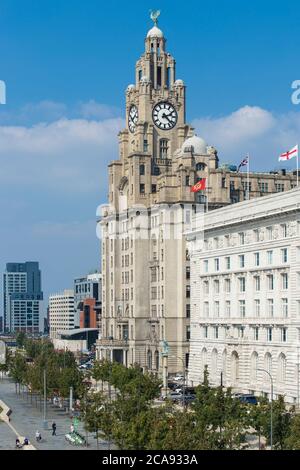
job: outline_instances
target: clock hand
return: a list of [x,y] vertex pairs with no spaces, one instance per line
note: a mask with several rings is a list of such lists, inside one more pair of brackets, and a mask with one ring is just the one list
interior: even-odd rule
[[169,116],[164,113],[162,117],[167,119],[169,123],[173,123],[172,122],[169,118]]

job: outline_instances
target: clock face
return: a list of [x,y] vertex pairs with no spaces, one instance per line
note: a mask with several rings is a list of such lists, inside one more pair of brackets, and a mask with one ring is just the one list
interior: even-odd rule
[[162,130],[169,130],[175,127],[177,123],[178,117],[177,112],[172,104],[165,102],[160,102],[154,107],[153,112],[153,120],[156,126]]
[[138,115],[138,108],[134,105],[132,105],[129,111],[128,124],[130,132],[134,133],[136,129],[136,125],[138,121],[139,116]]

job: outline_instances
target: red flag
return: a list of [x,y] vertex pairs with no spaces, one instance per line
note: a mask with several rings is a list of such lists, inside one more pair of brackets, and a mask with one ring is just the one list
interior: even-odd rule
[[206,178],[204,178],[197,182],[195,186],[191,187],[191,192],[197,193],[197,192],[206,190],[206,182],[207,182]]

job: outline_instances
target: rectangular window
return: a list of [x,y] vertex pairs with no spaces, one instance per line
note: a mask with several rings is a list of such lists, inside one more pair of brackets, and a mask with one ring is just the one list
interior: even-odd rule
[[186,318],[188,318],[188,320],[191,316],[191,308],[190,304],[187,304],[186,307]]
[[240,245],[244,245],[245,243],[245,233],[243,232],[239,234],[239,237]]
[[204,304],[204,315],[205,317],[209,317],[209,304],[210,303],[206,302]]
[[281,275],[282,283],[282,290],[288,290],[288,275],[289,274],[285,273]]
[[244,293],[246,290],[246,279],[244,278],[239,278],[240,290],[241,293]]
[[270,265],[274,264],[273,263],[273,251],[268,251],[267,254],[267,263]]
[[267,237],[269,241],[273,240],[273,227],[267,227]]
[[259,276],[256,276],[254,277],[255,291],[258,292],[261,290],[261,283],[260,278]]
[[191,296],[191,290],[190,286],[186,286],[186,297],[188,300]]
[[186,340],[189,341],[190,341],[191,337],[190,326],[187,326],[186,329]]
[[281,331],[281,341],[283,342],[287,342],[287,330],[286,328],[282,328]]
[[226,293],[230,293],[231,291],[231,280],[229,279],[225,279],[225,291]]
[[215,261],[215,271],[219,271],[220,267],[220,262],[219,258],[216,258]]
[[239,258],[239,262],[240,268],[245,268],[245,255],[240,255]]
[[220,283],[217,279],[215,282],[214,280],[214,290],[215,294],[219,294],[220,292]]
[[231,303],[230,301],[226,301],[226,317],[229,318],[230,318],[231,314]]
[[145,194],[145,184],[140,184],[140,194]]
[[209,294],[209,281],[204,281],[203,285],[204,287],[204,292],[206,295]]
[[285,248],[281,250],[282,258],[282,263],[287,263],[288,261],[288,250],[289,249]]
[[219,301],[215,301],[214,304],[214,314],[216,318],[219,318],[220,312],[220,305]]
[[160,142],[160,159],[167,159],[168,157],[168,140],[166,139],[161,139]]
[[268,310],[268,316],[269,318],[273,318],[274,316],[274,299],[269,299],[267,300]]
[[273,291],[274,289],[274,276],[272,275],[268,275],[267,278],[268,289],[269,291]]
[[287,298],[283,298],[282,301],[282,316],[286,318],[288,317],[288,300]]
[[258,252],[254,254],[254,260],[255,266],[258,266],[256,267],[260,266],[260,252],[259,254]]
[[282,232],[282,236],[283,238],[287,238],[288,235],[287,230],[287,226],[286,224],[282,224],[281,227]]
[[273,336],[273,332],[272,328],[268,328],[267,331],[267,340],[268,342],[272,342]]
[[255,299],[255,315],[257,318],[260,317],[260,301],[259,299]]
[[229,270],[231,269],[231,259],[230,257],[226,257],[225,259],[226,263],[226,269]]
[[245,300],[240,300],[239,303],[240,317],[245,318],[246,314],[246,305]]
[[157,67],[157,85],[160,89],[161,85],[161,67]]
[[259,339],[259,329],[257,326],[254,330],[254,337],[255,341],[258,341]]
[[204,272],[207,273],[208,273],[208,266],[209,268],[208,260],[204,260]]

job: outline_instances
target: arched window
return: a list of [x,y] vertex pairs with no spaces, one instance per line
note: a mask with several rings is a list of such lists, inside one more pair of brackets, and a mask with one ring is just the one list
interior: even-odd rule
[[160,159],[167,159],[168,157],[168,140],[166,139],[161,139],[159,145],[160,145],[159,154],[160,155]]
[[236,384],[239,379],[239,358],[238,353],[234,351],[232,354],[231,359],[231,374],[232,384]]
[[272,357],[270,353],[266,353],[265,355],[264,362],[264,367],[267,371],[268,372],[272,375]]
[[222,364],[223,380],[223,384],[225,387],[226,383],[227,367],[227,350],[224,350],[222,357]]
[[155,353],[155,367],[158,372],[159,369],[159,353],[157,350]]
[[206,164],[204,163],[197,163],[196,166],[196,171],[205,171],[206,167]]
[[286,380],[286,357],[284,354],[280,354],[279,358],[278,359],[278,378],[279,382],[284,383]]
[[253,352],[251,356],[250,367],[250,379],[252,382],[256,382],[257,378],[258,359],[258,356],[257,352]]
[[152,370],[152,353],[149,349],[147,355],[147,366],[149,370]]
[[211,361],[211,371],[213,380],[216,380],[217,377],[218,353],[216,349],[215,348],[212,352]]
[[207,351],[205,347],[202,351],[201,356],[201,364],[202,374],[204,374],[204,371],[207,365]]

